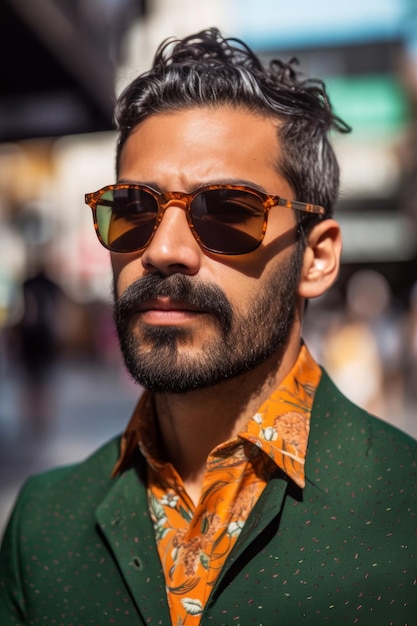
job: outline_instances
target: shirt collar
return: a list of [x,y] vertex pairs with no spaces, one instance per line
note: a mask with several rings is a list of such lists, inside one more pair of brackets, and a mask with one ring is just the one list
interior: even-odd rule
[[311,355],[304,344],[292,369],[279,386],[264,403],[238,436],[251,442],[261,448],[265,454],[297,484],[301,487],[305,487],[305,474],[304,470],[310,426],[310,419],[315,393],[321,378],[321,369]]

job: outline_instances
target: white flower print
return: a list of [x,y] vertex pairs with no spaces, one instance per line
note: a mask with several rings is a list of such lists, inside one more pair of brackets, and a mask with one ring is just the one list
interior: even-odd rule
[[160,500],[160,504],[165,506],[169,506],[169,507],[174,509],[176,506],[178,502],[179,498],[179,496],[175,495],[171,492],[169,492],[163,496]]
[[262,431],[263,436],[266,441],[273,441],[277,439],[278,435],[276,430],[272,427],[268,427]]

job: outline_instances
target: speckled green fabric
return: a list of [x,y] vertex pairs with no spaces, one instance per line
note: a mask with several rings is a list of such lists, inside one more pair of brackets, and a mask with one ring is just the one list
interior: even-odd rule
[[[306,470],[307,484],[303,491],[278,474],[270,482],[255,507],[217,581],[201,620],[202,625],[320,626],[324,624],[362,624],[366,626],[417,626],[417,550],[416,483],[417,443],[404,434],[358,409],[341,396],[324,372],[314,403]],[[21,494],[6,533],[0,559],[0,626],[37,624],[60,626],[170,624],[162,573],[147,507],[144,464],[138,453],[133,466],[113,481],[109,476],[118,454],[118,440],[113,440],[82,464],[52,471],[28,481]]]

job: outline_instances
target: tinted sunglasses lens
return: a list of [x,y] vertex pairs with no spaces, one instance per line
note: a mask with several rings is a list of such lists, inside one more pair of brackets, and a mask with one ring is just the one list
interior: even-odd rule
[[145,247],[151,236],[155,226],[158,212],[157,201],[150,193],[144,190],[132,188],[117,188],[103,193],[96,206],[96,215],[99,235],[105,246],[116,252],[133,252]]
[[262,200],[254,193],[242,190],[226,189],[214,189],[212,190],[205,190],[195,196],[191,204],[190,210],[193,224],[196,231],[205,247],[213,252],[227,254],[243,254],[255,250],[259,245],[262,239],[265,214]]

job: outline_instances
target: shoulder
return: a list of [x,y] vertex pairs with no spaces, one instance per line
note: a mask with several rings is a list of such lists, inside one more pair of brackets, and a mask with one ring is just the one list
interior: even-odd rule
[[112,480],[110,475],[118,457],[120,437],[116,437],[101,447],[85,460],[71,465],[55,468],[29,478],[23,486],[17,499],[12,516],[12,521],[19,519],[34,520],[46,519],[50,516],[57,516],[62,511],[87,510],[92,511],[101,500],[110,487]]
[[[26,614],[36,616],[44,624],[44,611],[51,608],[58,589],[74,589],[75,598],[89,588],[88,577],[92,575],[79,564],[88,562],[100,571],[104,568],[105,554],[103,550],[103,539],[98,529],[97,512],[101,506],[106,504],[110,494],[114,493],[113,501],[117,508],[125,491],[131,484],[135,485],[139,465],[134,464],[133,471],[127,470],[125,476],[112,478],[111,474],[119,454],[120,438],[114,438],[82,462],[51,470],[30,478],[22,488],[3,538],[0,554],[0,623],[2,616],[16,615],[14,623],[21,622],[17,615]],[[91,589],[95,585],[91,579]]]
[[353,443],[353,438],[365,442],[367,446],[378,443],[382,446],[385,441],[391,448],[394,443],[398,447],[415,453],[417,449],[417,441],[389,423],[369,413],[346,398],[331,380],[327,373],[323,370],[322,377],[316,393],[312,411],[312,428],[320,433],[324,432],[330,436],[336,436],[340,444],[342,439],[348,437],[349,441]]
[[97,476],[110,478],[113,467],[117,460],[119,454],[120,444],[120,436],[117,436],[104,444],[85,459],[81,461],[67,466],[57,467],[37,475],[29,479],[29,482],[43,483],[52,486],[61,482],[71,480],[71,481],[84,480],[90,474],[92,479]]
[[319,472],[326,467],[337,476],[356,475],[365,481],[372,476],[381,483],[387,483],[404,481],[416,494],[417,476],[417,441],[392,425],[370,414],[354,404],[339,391],[324,370],[323,375],[315,396],[312,412],[307,462],[310,471]]

